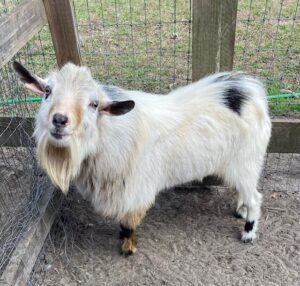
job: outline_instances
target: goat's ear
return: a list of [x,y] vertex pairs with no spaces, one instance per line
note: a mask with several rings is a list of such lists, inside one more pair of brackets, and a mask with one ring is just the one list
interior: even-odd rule
[[128,101],[114,101],[109,103],[104,106],[102,106],[104,107],[100,110],[110,115],[116,115],[114,116],[122,115],[127,113],[133,109],[135,105],[135,102],[131,100],[126,100]]
[[45,85],[44,81],[35,75],[32,74],[18,62],[14,61],[13,66],[14,69],[18,75],[20,79],[24,84],[25,87],[31,91],[37,94],[41,95],[44,93],[45,89]]

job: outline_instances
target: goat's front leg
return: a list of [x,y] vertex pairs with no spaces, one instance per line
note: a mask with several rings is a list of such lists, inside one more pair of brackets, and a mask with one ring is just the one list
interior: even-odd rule
[[121,219],[120,224],[121,224],[120,239],[122,239],[122,246],[121,250],[122,252],[125,256],[134,254],[137,250],[137,242],[136,229],[140,224],[145,216],[147,210],[145,209],[141,209],[141,210],[133,212],[128,213]]

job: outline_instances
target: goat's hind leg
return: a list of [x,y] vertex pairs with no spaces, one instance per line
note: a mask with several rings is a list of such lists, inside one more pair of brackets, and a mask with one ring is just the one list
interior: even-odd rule
[[238,198],[236,210],[234,213],[234,216],[239,219],[246,219],[247,215],[247,209],[245,205],[244,204],[244,200],[242,194],[238,192]]
[[128,213],[121,219],[120,224],[121,228],[120,235],[120,239],[122,239],[122,241],[121,252],[126,256],[134,254],[137,250],[137,242],[136,229],[140,224],[145,216],[147,210],[145,209],[141,209],[141,210],[133,212]]
[[261,215],[261,211],[262,195],[257,191],[255,186],[252,187],[240,185],[238,189],[239,192],[243,199],[243,205],[241,206],[245,206],[247,210],[246,222],[244,228],[244,230],[242,234],[242,238],[241,238],[243,242],[252,242],[256,237],[256,233],[258,226],[259,220]]

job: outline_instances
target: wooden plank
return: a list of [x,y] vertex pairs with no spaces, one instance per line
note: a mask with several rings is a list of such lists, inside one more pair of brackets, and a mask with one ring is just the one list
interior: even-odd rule
[[47,22],[44,8],[43,3],[39,0],[27,0],[14,9],[11,13],[5,15],[0,18],[0,68],[2,68],[32,37],[38,33]]
[[236,20],[238,0],[193,0],[193,14],[192,37],[192,77],[193,81],[198,80],[206,75],[221,71],[231,70],[233,66],[234,47],[235,39]]
[[300,153],[300,119],[272,119],[272,134],[271,141],[268,148],[268,153]]
[[8,264],[5,269],[0,280],[4,285],[13,286],[24,286],[26,285],[37,258],[54,221],[55,217],[56,216],[61,195],[61,191],[54,191],[52,190],[44,193],[39,203],[38,208],[41,214],[41,217],[35,221],[23,236],[19,243],[17,245]]
[[72,62],[80,66],[81,60],[80,51],[78,41],[78,36],[76,27],[74,19],[74,14],[72,5],[70,0],[43,0],[48,21],[54,47],[56,55],[57,63],[59,67],[63,66],[66,62]]

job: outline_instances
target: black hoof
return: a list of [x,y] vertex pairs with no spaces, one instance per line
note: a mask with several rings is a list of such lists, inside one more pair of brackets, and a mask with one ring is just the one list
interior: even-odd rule
[[236,210],[233,215],[234,217],[238,219],[242,219],[243,218],[241,214],[239,214]]
[[128,257],[133,255],[134,253],[130,250],[126,252],[121,251],[120,254],[126,258],[128,258]]
[[244,243],[247,244],[245,243],[249,243],[253,244],[253,239],[247,239],[243,240]]

